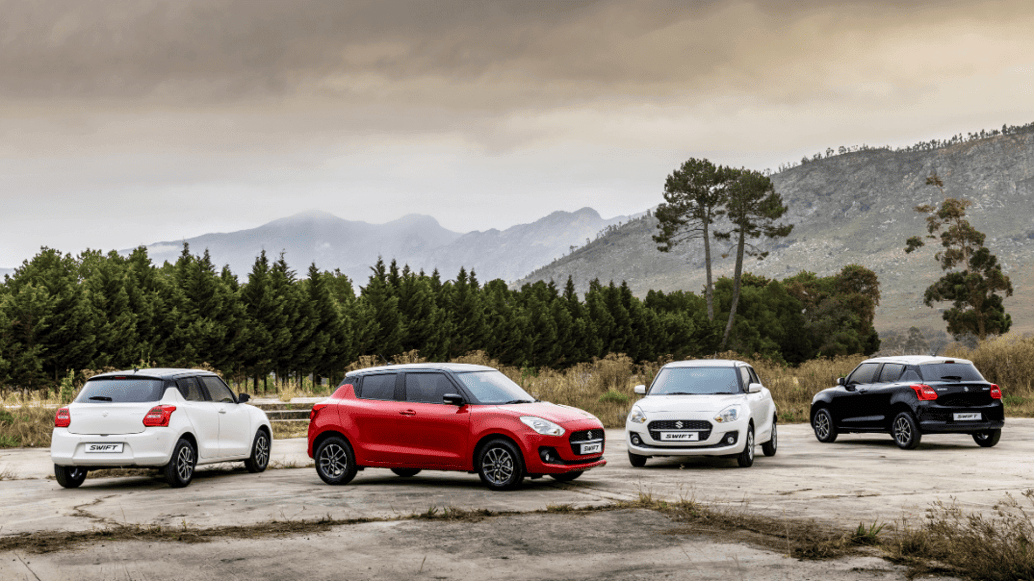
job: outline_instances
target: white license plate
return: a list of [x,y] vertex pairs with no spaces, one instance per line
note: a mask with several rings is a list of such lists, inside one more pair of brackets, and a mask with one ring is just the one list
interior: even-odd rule
[[954,413],[953,417],[955,421],[978,421],[982,418],[980,413]]
[[90,453],[122,453],[124,444],[122,443],[87,443],[85,452]]
[[591,444],[582,444],[580,454],[584,455],[602,452],[603,443],[593,443]]
[[699,432],[660,432],[660,441],[699,441]]

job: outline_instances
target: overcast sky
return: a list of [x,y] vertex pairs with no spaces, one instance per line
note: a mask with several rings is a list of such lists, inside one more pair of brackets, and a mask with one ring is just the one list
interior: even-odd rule
[[718,163],[766,169],[839,145],[896,145],[1034,121],[1034,4],[1029,0],[820,0],[544,1],[244,0],[96,1],[0,0],[0,267],[15,267],[45,245],[76,254],[86,248],[114,249],[247,228],[302,211],[319,208],[346,219],[383,223],[410,213],[430,214],[452,231],[501,229],[555,212],[593,206],[605,217],[640,212],[659,203],[664,177],[687,157],[706,157]]

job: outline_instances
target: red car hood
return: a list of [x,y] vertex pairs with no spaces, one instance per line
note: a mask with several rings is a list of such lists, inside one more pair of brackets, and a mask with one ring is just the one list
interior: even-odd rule
[[496,407],[501,410],[505,410],[512,413],[516,416],[535,416],[562,425],[567,422],[575,421],[594,420],[600,422],[595,416],[583,410],[569,406],[555,404],[547,402],[537,402],[533,403],[502,405]]

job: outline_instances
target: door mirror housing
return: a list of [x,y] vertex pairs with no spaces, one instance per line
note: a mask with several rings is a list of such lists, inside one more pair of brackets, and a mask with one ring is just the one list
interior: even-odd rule
[[758,383],[750,383],[748,386],[748,393],[756,393],[761,392],[762,388],[763,388],[762,384]]
[[238,393],[238,398],[237,403],[239,404],[248,402],[250,399],[250,395],[246,393],[240,393],[239,395]]
[[837,384],[841,386],[845,386],[846,384],[846,378],[844,377],[839,377],[837,380]]
[[636,385],[634,388],[634,393],[640,395],[645,395],[646,393],[646,386],[644,385]]
[[463,396],[453,393],[443,395],[443,403],[450,405],[461,406],[465,404]]

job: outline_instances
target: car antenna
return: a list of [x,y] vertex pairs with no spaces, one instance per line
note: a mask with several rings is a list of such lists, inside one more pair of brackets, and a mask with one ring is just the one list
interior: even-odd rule
[[382,354],[378,353],[378,355],[382,360],[382,361],[385,366],[389,366],[392,365],[391,363],[386,360]]
[[133,372],[135,374],[136,374],[138,370],[139,369],[135,366],[134,365]]

